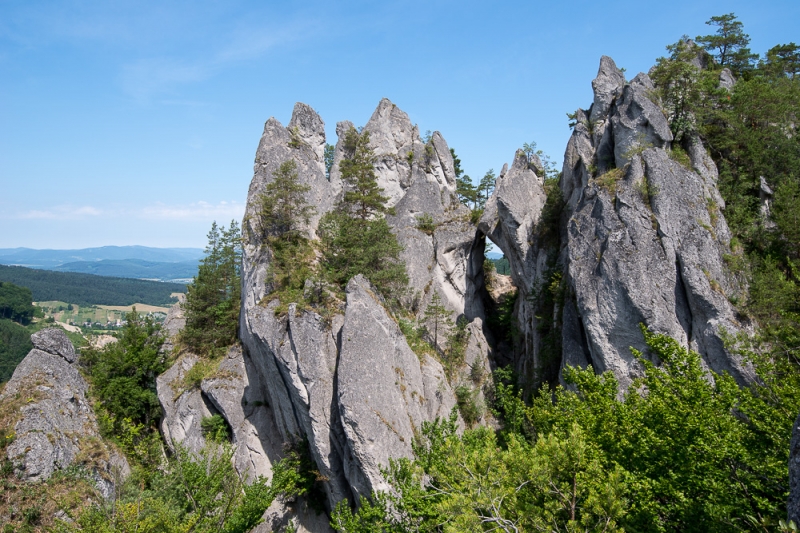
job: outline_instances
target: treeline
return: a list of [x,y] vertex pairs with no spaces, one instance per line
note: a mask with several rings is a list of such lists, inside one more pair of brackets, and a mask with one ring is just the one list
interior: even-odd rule
[[107,277],[74,273],[65,273],[0,265],[0,280],[10,282],[30,289],[34,301],[63,301],[83,306],[94,305],[119,305],[124,306],[140,303],[159,306],[172,305],[175,301],[170,295],[176,292],[186,292],[186,286],[182,284],[156,282],[143,280]]

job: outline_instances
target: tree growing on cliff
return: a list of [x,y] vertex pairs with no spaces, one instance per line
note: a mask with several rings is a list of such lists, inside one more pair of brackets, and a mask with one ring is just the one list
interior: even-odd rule
[[328,213],[321,219],[318,229],[322,254],[321,267],[325,276],[332,282],[342,287],[356,274],[363,274],[386,296],[396,295],[406,287],[408,280],[404,263],[398,258],[402,248],[391,231],[384,215],[393,211],[386,206],[388,199],[379,185],[374,170],[375,156],[369,145],[369,132],[359,133],[352,127],[345,135],[346,157],[339,163],[345,190],[337,210]]
[[220,354],[237,340],[241,290],[240,266],[241,262],[241,236],[238,224],[232,220],[229,227],[220,229],[214,221],[208,236],[205,258],[201,260],[197,275],[187,289],[186,300],[183,305],[186,317],[186,325],[180,336],[183,342],[189,349],[201,355],[214,357]]
[[747,46],[750,41],[750,36],[744,33],[742,24],[732,12],[724,15],[714,16],[705,23],[718,28],[715,34],[696,37],[696,41],[708,51],[714,53],[718,64],[723,67],[729,67],[734,74],[739,75],[751,69],[754,60],[758,58],[758,54],[753,54]]
[[300,182],[295,161],[291,159],[282,163],[273,174],[273,179],[259,196],[257,216],[263,237],[263,242],[272,252],[269,270],[274,291],[283,305],[302,298],[301,292],[306,281],[312,274],[311,264],[313,257],[313,249],[303,230],[303,226],[308,224],[315,211],[314,207],[308,204],[306,197],[311,187]]

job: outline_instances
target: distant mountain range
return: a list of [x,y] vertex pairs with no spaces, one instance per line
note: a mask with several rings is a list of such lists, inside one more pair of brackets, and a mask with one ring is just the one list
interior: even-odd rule
[[103,246],[105,247],[65,250],[39,250],[26,248],[0,249],[0,264],[22,266],[50,270],[129,278],[165,280],[186,280],[196,275],[199,260],[204,256],[204,250],[197,248],[157,248],[141,246]]

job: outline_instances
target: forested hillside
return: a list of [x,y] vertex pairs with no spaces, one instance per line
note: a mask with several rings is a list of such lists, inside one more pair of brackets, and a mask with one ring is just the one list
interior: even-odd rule
[[169,295],[178,292],[185,292],[186,288],[184,284],[154,282],[143,280],[97,276],[88,274],[66,273],[7,266],[0,265],[0,280],[30,288],[34,301],[46,301],[57,300],[85,306],[94,305],[120,305],[124,306],[141,303],[159,306],[168,306],[174,304],[176,300]]

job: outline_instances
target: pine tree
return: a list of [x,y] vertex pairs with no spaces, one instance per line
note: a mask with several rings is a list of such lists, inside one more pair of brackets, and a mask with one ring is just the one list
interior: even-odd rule
[[743,25],[732,12],[724,15],[711,17],[705,24],[717,27],[716,34],[696,37],[696,42],[710,52],[716,52],[716,59],[719,65],[730,68],[736,75],[740,75],[744,72],[750,70],[753,62],[759,55],[753,54],[747,46],[751,38],[743,32]]
[[272,174],[274,178],[265,188],[258,201],[259,208],[257,216],[264,239],[264,243],[272,252],[269,270],[273,288],[282,304],[298,301],[302,299],[302,290],[307,279],[312,276],[311,264],[313,257],[313,249],[303,230],[303,225],[307,225],[316,209],[308,204],[306,197],[311,187],[300,182],[295,161],[291,159],[282,163],[277,171]]
[[365,131],[360,135],[354,127],[346,133],[344,146],[349,155],[340,164],[341,176],[346,186],[342,206],[351,214],[364,221],[375,215],[390,212],[385,203],[390,199],[382,195],[383,190],[378,184],[374,170],[375,156],[369,145],[369,132]]
[[490,169],[481,180],[477,188],[477,202],[480,209],[484,208],[486,203],[494,190],[496,179],[493,169]]
[[200,263],[197,275],[187,289],[187,297],[183,305],[186,316],[186,325],[182,333],[182,340],[190,349],[204,356],[216,356],[237,340],[241,289],[240,265],[241,261],[241,237],[239,227],[235,221],[231,221],[229,228],[219,228],[215,221],[208,235],[207,255]]
[[302,224],[308,224],[316,209],[306,202],[306,195],[312,188],[300,182],[298,176],[296,163],[292,158],[281,164],[278,170],[273,173],[274,178],[265,188],[259,199],[258,218],[264,237],[278,237],[286,239],[295,239],[300,235]]
[[435,290],[431,300],[424,313],[424,321],[432,328],[433,340],[433,345],[438,351],[438,336],[439,332],[452,326],[452,321],[450,318],[450,314],[446,307],[442,305],[442,299]]
[[397,294],[407,286],[408,279],[404,264],[398,259],[402,249],[383,215],[392,211],[385,205],[389,198],[383,195],[383,190],[378,184],[374,169],[375,156],[369,145],[369,132],[359,133],[352,127],[345,135],[346,158],[339,163],[345,191],[337,210],[328,213],[321,219],[318,229],[323,260],[321,265],[328,279],[342,287],[356,274],[363,274],[386,296]]

